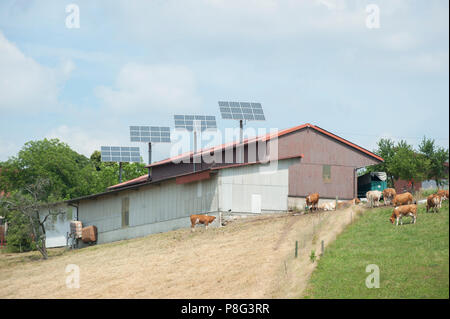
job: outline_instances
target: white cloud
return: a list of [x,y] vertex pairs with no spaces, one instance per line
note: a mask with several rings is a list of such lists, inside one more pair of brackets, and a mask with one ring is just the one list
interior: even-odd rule
[[449,56],[448,52],[435,52],[433,53],[426,53],[420,54],[410,57],[405,58],[402,63],[407,67],[415,71],[424,72],[444,72],[449,73]]
[[6,161],[9,157],[14,156],[16,155],[20,148],[18,145],[8,140],[7,140],[0,138],[0,161]]
[[419,40],[408,32],[400,32],[398,33],[389,34],[381,39],[381,44],[387,49],[397,51],[406,51],[414,48],[419,45]]
[[46,138],[56,138],[70,146],[75,151],[88,157],[96,150],[99,150],[101,145],[116,145],[121,146],[130,144],[128,143],[126,135],[120,136],[121,135],[115,136],[111,135],[111,131],[101,130],[94,131],[89,129],[85,129],[75,126],[62,125],[46,133]]
[[68,78],[75,67],[73,63],[69,60],[64,61],[59,68],[50,68],[39,64],[31,58],[26,56],[0,32],[0,110],[17,111],[37,111],[55,108],[58,102],[58,95],[61,87]]
[[365,22],[366,15],[364,6],[350,7],[346,1],[333,1],[327,0],[323,2],[288,0],[243,0],[186,0],[182,2],[169,0],[161,2],[139,2],[130,7],[129,1],[118,1],[119,6],[111,9],[125,27],[121,30],[129,37],[137,37],[146,41],[158,39],[162,31],[176,38],[183,37],[205,38],[230,40],[236,43],[241,39],[264,40],[300,34],[310,36],[312,32],[355,32],[366,29]]
[[173,65],[145,65],[133,63],[129,63],[122,67],[115,81],[115,87],[100,86],[95,89],[96,96],[101,99],[104,105],[109,111],[113,111],[117,113],[141,113],[150,116],[163,113],[166,114],[171,111],[182,111],[186,112],[187,107],[192,113],[200,104],[200,100],[196,93],[196,81],[193,73],[188,67]]

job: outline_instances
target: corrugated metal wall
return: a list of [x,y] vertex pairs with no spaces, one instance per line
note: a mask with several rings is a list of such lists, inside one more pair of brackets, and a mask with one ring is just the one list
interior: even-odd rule
[[[321,197],[326,198],[334,198],[337,196],[342,199],[350,199],[356,197],[356,178],[355,169],[366,166],[377,164],[377,160],[357,150],[334,139],[312,129],[307,128],[284,136],[277,140],[279,153],[279,157],[286,157],[301,154],[305,154],[300,163],[289,168],[289,196],[295,196],[304,197],[311,193],[318,192]],[[322,174],[323,165],[331,165],[331,181],[327,182],[323,180]]]
[[[190,227],[189,217],[190,215],[217,211],[217,176],[213,175],[211,179],[187,184],[177,184],[172,180],[155,185],[143,187],[135,190],[131,190],[100,197],[94,200],[82,200],[79,205],[79,220],[83,221],[83,226],[93,225],[97,226],[99,235],[99,243],[137,237],[157,232],[162,232],[182,227]],[[123,198],[129,198],[129,227],[122,227],[122,202]]]
[[297,159],[289,159],[276,162],[269,165],[253,165],[238,167],[228,168],[220,170],[219,177],[220,188],[219,189],[219,206],[222,211],[228,211],[230,208],[233,212],[246,213],[253,213],[252,200],[252,195],[260,195],[261,201],[261,211],[266,212],[287,211],[287,206],[289,171],[289,166],[300,161]]

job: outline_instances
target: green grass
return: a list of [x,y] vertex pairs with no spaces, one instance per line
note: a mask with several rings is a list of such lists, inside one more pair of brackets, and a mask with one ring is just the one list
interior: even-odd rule
[[[353,224],[348,227],[326,250],[311,278],[309,286],[304,297],[309,298],[449,298],[449,206],[447,200],[443,204],[439,213],[425,213],[425,206],[420,204],[416,224],[410,224],[410,218],[403,218],[404,225],[394,226],[388,220],[392,212],[392,208],[380,208],[368,210]],[[365,284],[366,277],[371,274],[365,271],[368,264],[377,264],[380,271],[380,288],[367,288]]]

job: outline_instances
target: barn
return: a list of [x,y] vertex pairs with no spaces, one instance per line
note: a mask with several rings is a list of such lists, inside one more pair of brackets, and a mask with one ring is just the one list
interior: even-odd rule
[[98,229],[98,243],[102,243],[138,237],[157,232],[163,232],[183,227],[189,227],[189,215],[206,213],[217,216],[222,212],[257,214],[282,212],[294,207],[304,207],[305,198],[309,193],[318,192],[322,200],[349,199],[357,197],[357,180],[356,169],[380,163],[383,159],[367,150],[317,126],[310,124],[305,124],[291,128],[238,142],[233,142],[202,150],[195,153],[190,152],[148,165],[148,174],[132,180],[112,186],[105,192],[71,200],[66,203],[76,208],[76,217],[85,225],[95,225]]

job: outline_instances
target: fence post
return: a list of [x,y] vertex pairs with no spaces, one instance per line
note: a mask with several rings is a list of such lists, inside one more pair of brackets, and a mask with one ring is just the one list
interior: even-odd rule
[[321,255],[325,254],[324,253],[324,242],[322,239],[321,244]]
[[296,241],[295,244],[295,258],[299,257],[298,256],[298,241]]

